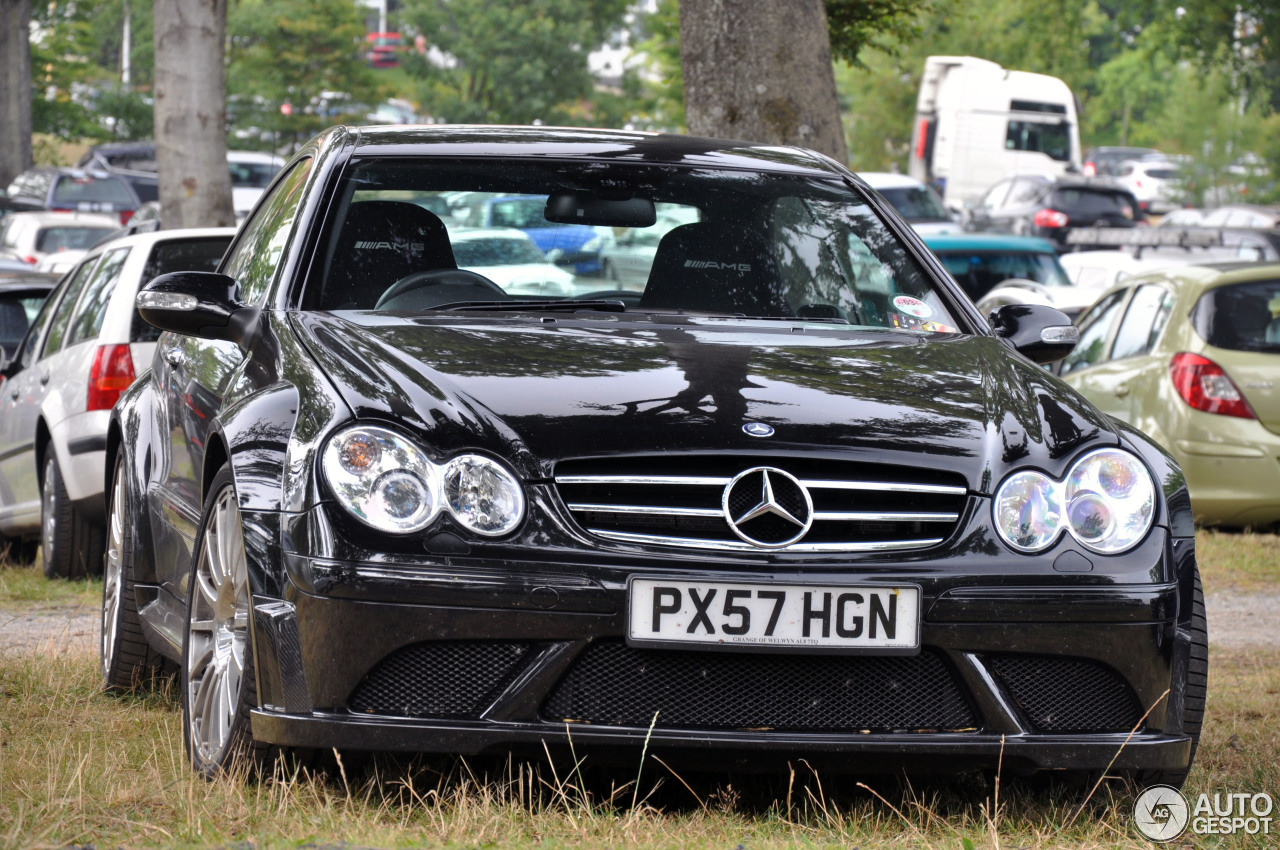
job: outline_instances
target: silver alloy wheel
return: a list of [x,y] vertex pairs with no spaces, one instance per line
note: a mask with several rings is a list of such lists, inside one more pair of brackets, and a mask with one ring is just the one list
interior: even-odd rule
[[124,485],[124,468],[118,465],[112,489],[108,520],[108,537],[103,578],[104,588],[101,633],[101,665],[104,678],[109,675],[114,659],[117,636],[122,587],[122,565],[124,521],[123,516],[125,494]]
[[55,458],[51,455],[46,462],[43,479],[41,531],[42,556],[47,566],[55,546],[54,541],[57,530],[56,503],[56,488],[53,482]]
[[194,573],[187,636],[187,719],[193,758],[208,764],[216,763],[230,740],[239,705],[248,636],[249,603],[246,561],[240,517],[233,487],[227,486],[219,494],[210,511]]

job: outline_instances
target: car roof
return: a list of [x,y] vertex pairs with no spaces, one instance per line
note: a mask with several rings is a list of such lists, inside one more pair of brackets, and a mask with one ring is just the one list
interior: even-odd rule
[[961,233],[950,234],[927,235],[922,237],[927,246],[935,252],[960,251],[994,251],[1057,254],[1050,241],[1037,237],[1021,236],[990,233]]
[[31,290],[51,290],[60,278],[60,275],[42,272],[23,270],[25,271],[0,271],[0,292],[5,292]]
[[333,133],[346,132],[354,142],[354,155],[417,156],[425,155],[498,158],[503,157],[524,158],[602,160],[638,165],[651,164],[817,173],[845,176],[844,170],[822,155],[804,148],[745,144],[741,141],[649,132],[570,127],[542,127],[491,125],[378,125],[334,128]]
[[285,159],[276,154],[257,151],[227,150],[227,159],[228,163],[255,163],[279,165],[283,166]]
[[114,250],[121,247],[143,246],[148,247],[158,243],[234,235],[238,229],[234,227],[212,227],[210,228],[196,228],[163,230],[131,234],[98,243],[86,252],[86,256],[99,254],[107,250]]

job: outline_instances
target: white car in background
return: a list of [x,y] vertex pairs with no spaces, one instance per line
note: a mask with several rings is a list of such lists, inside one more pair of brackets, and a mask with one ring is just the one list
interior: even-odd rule
[[33,266],[49,255],[64,251],[88,249],[103,238],[121,230],[119,219],[113,215],[73,212],[44,212],[32,211],[11,214],[0,223],[0,255],[15,258]]
[[133,303],[139,286],[159,275],[178,270],[214,271],[236,231],[232,228],[159,231],[122,237],[91,248],[48,296],[11,361],[3,365],[0,387],[0,540],[40,537],[46,576],[73,577],[101,573],[105,542],[104,466],[109,413],[118,398],[150,364],[159,332],[141,320]]
[[1116,170],[1114,180],[1133,195],[1143,211],[1154,214],[1169,212],[1179,206],[1175,200],[1181,189],[1180,183],[1182,163],[1178,160],[1161,156],[1122,161]]
[[962,227],[956,217],[945,206],[942,199],[931,187],[919,180],[902,174],[883,172],[859,172],[859,176],[888,201],[902,217],[921,235],[939,235],[963,232]]
[[448,230],[456,264],[461,269],[475,272],[486,277],[510,294],[529,295],[569,296],[575,293],[575,279],[573,274],[551,262],[525,232],[512,228],[489,228],[453,227]]
[[244,219],[276,174],[285,165],[285,160],[278,155],[251,151],[241,151],[233,150],[226,153],[231,176],[233,203],[233,208],[237,221]]

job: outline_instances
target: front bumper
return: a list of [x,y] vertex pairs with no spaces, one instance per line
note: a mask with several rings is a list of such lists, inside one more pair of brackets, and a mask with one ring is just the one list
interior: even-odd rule
[[[940,759],[1025,769],[1178,768],[1190,762],[1191,738],[1182,732],[1182,696],[1177,684],[1186,663],[1187,639],[1177,623],[1190,616],[1182,580],[1195,565],[1191,541],[1172,541],[1159,529],[1135,553],[1151,583],[1116,583],[1103,576],[1057,576],[1035,583],[1012,577],[902,567],[898,574],[844,571],[846,583],[914,581],[922,586],[921,655],[902,669],[880,670],[881,655],[829,669],[804,656],[661,650],[653,654],[626,644],[626,577],[647,572],[642,566],[610,569],[591,564],[497,564],[459,557],[418,564],[364,563],[286,555],[282,593],[254,596],[253,631],[261,705],[253,714],[254,737],[285,746],[462,753],[565,747],[633,752],[647,742],[651,752],[717,753],[717,765],[782,763],[800,757],[850,766],[933,765]],[[902,719],[863,721],[856,714],[812,727],[768,722],[769,706],[737,712],[735,706],[778,699],[769,682],[791,683],[786,667],[810,664],[814,672],[793,701],[842,703],[873,688],[883,697],[872,711]],[[941,690],[953,691],[962,719],[944,722],[893,711],[895,706],[928,703]],[[635,666],[601,679],[580,674],[598,649]],[[1105,679],[1097,693],[1125,693],[1125,710],[1097,707],[1095,728],[1090,677]],[[510,661],[483,685],[486,649],[500,645],[513,648]],[[479,653],[444,667],[418,660],[444,647]],[[749,574],[752,581],[805,582],[806,574],[779,569]],[[1031,662],[1032,678],[1008,673],[1007,660]],[[912,680],[915,661],[928,662],[933,680]],[[413,696],[396,690],[401,680],[423,678]],[[1054,699],[1071,702],[1072,720],[1060,720]],[[676,660],[688,670],[669,677],[657,669]],[[746,675],[726,679],[730,655]],[[1039,694],[1036,676],[1062,679]],[[715,580],[744,580],[744,574],[718,572]],[[684,578],[708,578],[705,571],[684,569]],[[745,716],[766,718],[764,722],[723,721]]]

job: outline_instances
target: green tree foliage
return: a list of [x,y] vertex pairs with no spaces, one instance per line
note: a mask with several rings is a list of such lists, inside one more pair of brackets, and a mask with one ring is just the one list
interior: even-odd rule
[[866,67],[861,57],[864,49],[873,48],[892,53],[920,36],[921,30],[920,19],[932,13],[937,4],[935,0],[832,0],[825,0],[832,53],[835,58],[860,68]]
[[106,134],[105,129],[97,123],[91,109],[93,83],[101,77],[101,71],[89,58],[93,51],[92,7],[87,4],[55,0],[49,3],[32,2],[32,20],[35,33],[31,39],[33,100],[32,119],[34,132],[70,139],[83,137],[100,138]]
[[583,104],[592,94],[593,84],[586,56],[621,22],[629,0],[530,0],[515,4],[500,0],[406,0],[398,18],[414,33],[420,33],[434,50],[426,56],[410,55],[405,68],[422,80],[422,108],[451,122],[510,123],[597,123]]
[[[231,5],[228,17],[228,67],[229,119],[234,126],[252,126],[263,132],[262,140],[268,145],[284,136],[306,138],[324,127],[345,120],[364,118],[362,114],[389,94],[386,84],[364,58],[365,29],[362,10],[349,0],[239,0]],[[289,104],[290,115],[281,113],[281,104]],[[325,96],[326,92],[339,93],[346,97]]]

